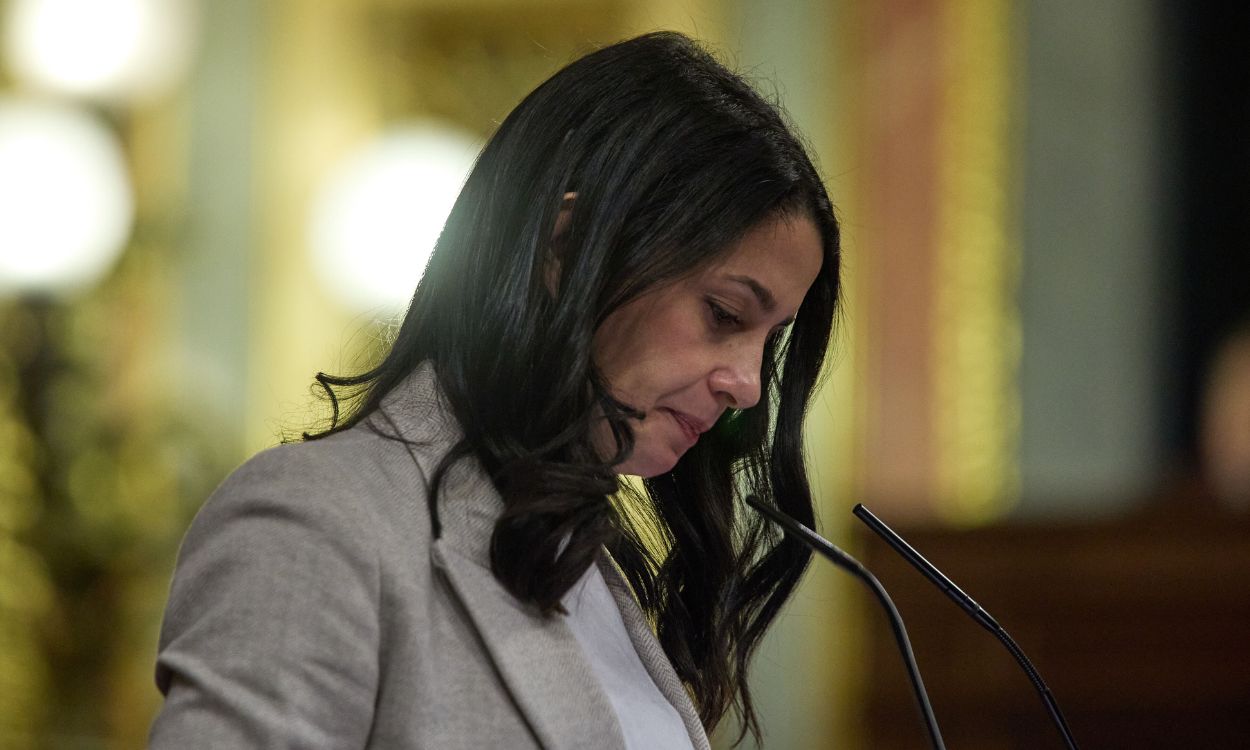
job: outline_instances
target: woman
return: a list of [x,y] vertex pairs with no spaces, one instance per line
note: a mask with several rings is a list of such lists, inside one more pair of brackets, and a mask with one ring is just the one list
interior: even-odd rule
[[[226,480],[196,517],[181,550],[162,633],[156,680],[167,701],[151,732],[153,747],[706,748],[706,732],[734,708],[748,731],[759,732],[746,679],[749,657],[804,570],[809,554],[765,526],[741,501],[750,492],[810,525],[814,515],[801,452],[801,424],[829,339],[839,294],[838,228],[829,201],[807,154],[775,108],[682,35],[658,32],[599,50],[566,67],[526,97],[487,144],[455,204],[403,324],[384,361],[360,377],[317,376],[337,406],[331,428],[259,454]],[[643,490],[619,495],[622,474],[644,476]]]

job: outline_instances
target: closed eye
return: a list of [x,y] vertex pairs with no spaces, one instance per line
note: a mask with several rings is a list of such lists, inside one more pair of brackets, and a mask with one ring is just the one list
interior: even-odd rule
[[729,311],[712,299],[707,299],[706,302],[710,311],[713,321],[717,327],[722,327],[737,328],[741,326],[742,322],[740,317]]

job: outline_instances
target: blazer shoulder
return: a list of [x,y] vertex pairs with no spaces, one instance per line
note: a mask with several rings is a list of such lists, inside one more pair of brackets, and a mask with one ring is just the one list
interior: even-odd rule
[[228,475],[199,508],[179,548],[179,567],[237,536],[233,554],[243,555],[259,543],[269,547],[300,547],[314,544],[360,559],[402,554],[403,546],[429,537],[428,484],[423,470],[403,444],[355,428],[319,440],[273,446],[253,456]]
[[[233,472],[204,503],[182,542],[161,632],[155,682],[167,700],[153,728],[151,747],[276,745],[314,747],[363,746],[368,733],[379,669],[378,653],[382,639],[384,564],[394,519],[386,519],[384,460],[369,462],[352,439],[283,445],[260,452]],[[421,492],[415,469],[409,469],[410,481]]]
[[206,504],[240,502],[249,498],[265,497],[278,502],[284,501],[306,508],[324,507],[327,512],[342,508],[345,504],[356,509],[383,510],[376,501],[390,495],[423,496],[429,485],[424,464],[409,446],[401,441],[378,435],[361,425],[317,440],[277,445],[260,451],[229,474],[212,494]]

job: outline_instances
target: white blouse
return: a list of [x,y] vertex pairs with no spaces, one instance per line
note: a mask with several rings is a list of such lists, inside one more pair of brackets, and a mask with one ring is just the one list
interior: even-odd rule
[[692,750],[691,740],[679,714],[661,693],[640,660],[626,629],[617,605],[597,565],[591,565],[587,572],[561,600],[569,614],[566,619],[615,711],[627,748],[631,750]]

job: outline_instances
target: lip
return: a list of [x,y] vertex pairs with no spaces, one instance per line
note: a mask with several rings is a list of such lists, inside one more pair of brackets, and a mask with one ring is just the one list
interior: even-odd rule
[[709,425],[683,412],[669,408],[664,408],[674,419],[691,445],[696,442],[701,434],[707,431]]

